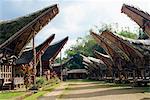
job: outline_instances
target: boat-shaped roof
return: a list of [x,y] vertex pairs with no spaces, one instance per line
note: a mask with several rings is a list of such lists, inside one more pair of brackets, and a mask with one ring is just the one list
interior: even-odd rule
[[23,16],[12,20],[6,21],[1,21],[0,24],[0,46],[1,52],[5,50],[6,51],[10,54],[12,54],[18,56],[24,48],[30,41],[34,35],[36,35],[44,26],[48,24],[48,22],[54,18],[58,13],[59,11],[57,6],[56,4],[51,6],[50,6],[38,11],[33,13],[26,16]]

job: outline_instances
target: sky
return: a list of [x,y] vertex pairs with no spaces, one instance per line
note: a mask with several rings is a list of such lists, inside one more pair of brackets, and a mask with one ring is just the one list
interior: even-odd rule
[[59,10],[60,11],[58,15],[46,26],[38,33],[35,40],[37,45],[41,43],[52,34],[55,34],[55,39],[53,42],[59,41],[67,36],[69,36],[69,40],[62,50],[64,56],[64,51],[76,43],[76,39],[79,37],[84,37],[84,36],[89,34],[88,31],[96,26],[100,26],[103,24],[111,24],[115,27],[116,23],[118,23],[118,26],[121,30],[121,27],[126,28],[124,27],[129,27],[131,31],[135,31],[139,26],[133,21],[125,15],[126,14],[121,13],[121,8],[123,4],[126,4],[134,6],[141,9],[142,10],[147,12],[150,13],[150,0],[0,0],[0,20],[8,20],[12,19],[29,14],[36,11],[51,5],[54,4],[58,4]]

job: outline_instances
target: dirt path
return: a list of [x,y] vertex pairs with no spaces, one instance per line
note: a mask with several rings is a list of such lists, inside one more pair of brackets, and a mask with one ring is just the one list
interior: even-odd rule
[[37,99],[40,100],[57,100],[58,97],[59,99],[59,97],[63,92],[67,86],[69,84],[64,82],[60,84],[60,86],[55,89],[51,92],[50,92],[39,98]]
[[[59,96],[59,100],[150,100],[150,93],[144,93],[145,90],[142,88],[123,87],[116,87],[108,86],[104,84],[98,84],[94,82],[70,82],[68,86],[61,96]],[[50,98],[49,100],[51,100]]]

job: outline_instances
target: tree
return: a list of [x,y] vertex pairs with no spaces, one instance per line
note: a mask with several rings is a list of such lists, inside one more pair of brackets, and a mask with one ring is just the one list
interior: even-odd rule
[[137,39],[138,38],[137,34],[133,33],[129,31],[122,31],[117,33],[120,35],[128,38],[134,39]]
[[96,42],[90,35],[88,35],[83,38],[79,37],[77,40],[77,44],[76,44],[69,49],[64,52],[67,54],[67,58],[73,57],[73,60],[70,61],[67,65],[67,66],[69,69],[73,69],[84,68],[83,62],[83,58],[79,55],[82,54],[86,56],[93,56],[94,58],[94,50],[96,50],[102,53],[106,53],[105,52]]
[[96,50],[102,53],[106,53],[105,52],[103,49],[103,48],[100,47],[92,37],[93,36],[88,35],[83,38],[80,38],[80,42],[77,40],[78,41],[76,45],[73,46],[69,49],[65,51],[67,52],[65,52],[67,55],[67,57],[70,57],[76,54],[82,54],[86,56],[93,56],[94,58],[94,54],[93,51]]
[[148,39],[149,38],[147,34],[145,33],[140,29],[139,30],[139,35],[138,39]]
[[67,68],[72,69],[83,69],[84,67],[83,62],[83,58],[79,55],[81,54],[76,54],[72,56],[72,60],[68,63],[67,64]]

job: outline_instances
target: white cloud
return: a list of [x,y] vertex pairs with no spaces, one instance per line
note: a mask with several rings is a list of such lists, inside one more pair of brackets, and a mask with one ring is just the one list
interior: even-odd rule
[[[75,43],[76,38],[82,36],[86,35],[87,31],[93,27],[95,25],[99,25],[102,23],[108,23],[106,24],[114,23],[118,23],[120,28],[129,26],[132,29],[130,30],[134,30],[135,27],[138,27],[138,25],[133,21],[129,19],[126,15],[122,14],[121,13],[121,7],[123,3],[125,3],[136,6],[140,7],[140,8],[145,10],[149,10],[148,5],[144,1],[132,0],[134,1],[126,0],[128,1],[120,0],[115,2],[114,0],[110,1],[111,0],[100,1],[102,0],[94,0],[94,3],[93,0],[88,0],[84,1],[78,1],[74,3],[69,3],[68,5],[66,1],[65,7],[63,4],[60,4],[60,12],[57,18],[55,19],[54,19],[56,23],[59,23],[59,27],[55,26],[51,27],[49,26],[48,30],[46,30],[41,34],[45,33],[45,36],[49,31],[52,33],[56,33],[56,40],[60,40],[58,39],[63,38],[66,36],[68,36],[71,38],[66,45],[64,51],[67,47],[67,49]],[[60,22],[56,20],[61,19],[62,21]]]
[[[20,12],[24,12],[29,13],[35,10],[46,7],[47,6],[55,3],[59,3],[59,5],[60,13],[45,27],[38,34],[36,38],[38,44],[44,41],[51,34],[56,34],[55,39],[54,41],[58,41],[67,36],[69,36],[69,40],[67,44],[65,45],[64,50],[74,44],[77,37],[81,37],[87,34],[88,30],[92,28],[95,25],[99,26],[102,22],[107,24],[112,23],[116,23],[120,24],[117,26],[122,27],[124,27],[129,26],[133,31],[135,27],[138,27],[138,25],[124,14],[121,14],[121,7],[123,3],[129,4],[139,8],[150,13],[150,0],[73,0],[71,1],[67,0],[61,1],[63,0],[50,0],[52,1],[45,0],[36,0],[38,1],[32,0],[27,0],[29,1],[23,0],[10,0],[12,1],[6,0],[8,1],[4,3],[8,3],[8,2],[12,3],[12,6],[7,10],[14,9],[18,9],[15,11]],[[8,12],[6,10],[4,14]],[[18,17],[18,15],[15,16]],[[2,18],[0,18],[0,19],[4,19]]]
[[[65,55],[65,51],[69,49],[71,46],[75,45],[76,41],[76,39],[71,39],[73,40],[69,40],[64,46],[61,51],[62,55],[62,57],[66,57],[68,55]],[[59,57],[60,57],[60,55],[56,56]]]
[[63,55],[61,56],[64,56],[62,57],[67,56],[63,53],[72,46],[75,45],[76,41],[76,39],[71,39],[73,40],[69,40],[65,46],[64,46],[62,50]]
[[77,4],[79,5],[71,5],[67,7],[66,6],[63,10],[63,13],[64,17],[63,15],[64,19],[63,17],[64,21],[64,28],[68,30],[69,31],[76,31],[80,30],[81,27],[79,27],[80,25],[83,21],[86,16],[85,15],[84,10],[81,5]]

